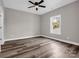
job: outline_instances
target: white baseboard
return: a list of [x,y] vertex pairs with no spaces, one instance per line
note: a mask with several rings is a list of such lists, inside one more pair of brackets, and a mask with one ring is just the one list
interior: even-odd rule
[[25,39],[29,38],[41,36],[39,35],[34,35],[36,36],[31,36],[21,37],[17,38],[5,39],[5,41],[9,41],[16,40]]
[[4,40],[0,40],[0,45],[3,45],[4,44]]
[[44,35],[40,35],[44,37],[45,37],[56,40],[63,42],[70,43],[71,44],[78,45],[79,47],[79,43],[74,42],[66,40],[59,39],[57,38],[51,37]]
[[45,37],[56,40],[63,42],[70,43],[71,44],[78,45],[79,47],[79,43],[74,42],[66,40],[59,39],[57,38],[51,37],[44,35],[34,35],[36,36],[31,36],[25,37],[15,38],[9,39],[5,39],[5,41],[17,40],[29,38],[41,36]]

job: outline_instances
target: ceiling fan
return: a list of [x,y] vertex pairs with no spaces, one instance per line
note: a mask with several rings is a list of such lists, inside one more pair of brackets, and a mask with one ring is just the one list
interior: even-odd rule
[[36,7],[36,11],[38,11],[38,7],[46,8],[46,6],[40,5],[45,1],[43,0],[39,1],[41,2],[37,2],[27,1],[32,4],[34,5],[27,8],[31,8]]

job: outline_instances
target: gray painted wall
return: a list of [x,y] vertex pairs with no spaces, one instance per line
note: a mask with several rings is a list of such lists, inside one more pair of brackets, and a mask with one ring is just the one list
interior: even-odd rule
[[[19,11],[7,8],[3,9],[5,10],[5,24],[4,22],[5,26],[4,28],[5,32],[4,32],[5,34],[5,39],[10,39],[17,38],[26,37],[39,35],[42,34],[40,35],[45,35],[47,36],[56,38],[69,41],[78,42],[79,44],[79,12],[78,14],[79,10],[79,1],[76,2],[71,4],[70,4],[66,6],[62,7],[50,12],[40,16],[33,14],[21,11]],[[50,31],[50,17],[52,16],[59,15],[60,13],[62,17],[61,21],[62,23],[61,27],[62,25],[62,31],[61,29],[62,34],[60,35],[51,34]],[[66,38],[69,37],[69,39]]]
[[40,16],[33,14],[21,11],[13,10],[14,9],[5,8],[5,39],[9,39],[18,38],[22,38],[32,36],[40,35]]
[[0,1],[0,7],[2,4],[1,0]]
[[3,0],[0,0],[0,6],[5,6],[3,4]]
[[[41,34],[44,35],[51,37],[52,37],[64,40],[75,42],[79,43],[79,1],[76,2],[71,4],[70,4],[55,10],[45,14],[41,16],[41,25],[40,23],[41,30]],[[60,35],[51,34],[50,31],[50,17],[52,16],[59,15],[60,13],[62,17],[61,21],[62,23],[61,27],[63,28],[61,28],[62,30],[61,29],[62,34]],[[68,40],[67,38],[68,36]]]

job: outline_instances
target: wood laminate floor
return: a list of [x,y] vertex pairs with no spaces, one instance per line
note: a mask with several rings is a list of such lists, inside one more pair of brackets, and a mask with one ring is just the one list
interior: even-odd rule
[[4,43],[6,44],[2,45],[2,52],[0,53],[0,57],[3,58],[79,58],[79,46],[74,45],[62,42],[49,39],[41,37],[37,37],[37,38],[24,39],[20,40],[10,41]]

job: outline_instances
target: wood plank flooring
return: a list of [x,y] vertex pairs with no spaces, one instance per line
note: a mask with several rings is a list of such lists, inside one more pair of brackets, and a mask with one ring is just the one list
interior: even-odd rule
[[79,58],[79,46],[77,46],[75,45],[62,42],[49,39],[42,37],[36,37],[38,38],[33,38],[18,40],[5,42],[5,43],[6,44],[2,45],[2,52],[0,54],[0,58]]

